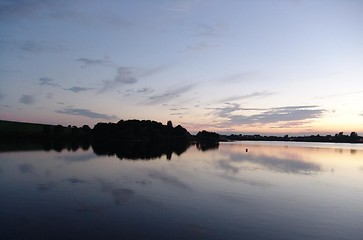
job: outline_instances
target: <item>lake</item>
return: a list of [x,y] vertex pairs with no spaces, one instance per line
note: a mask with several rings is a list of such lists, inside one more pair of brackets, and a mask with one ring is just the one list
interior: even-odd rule
[[0,153],[0,239],[272,239],[363,239],[363,145],[341,144],[266,142],[236,142],[223,143],[210,149],[192,145],[184,153],[163,155],[156,158],[126,158],[110,154],[96,155],[91,148],[74,151],[21,151]]

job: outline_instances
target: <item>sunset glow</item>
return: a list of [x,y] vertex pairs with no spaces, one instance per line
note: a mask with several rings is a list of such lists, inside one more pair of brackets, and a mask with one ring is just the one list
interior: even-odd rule
[[348,134],[353,131],[363,134],[363,13],[363,1],[219,1],[215,0],[139,1],[52,1],[48,0],[30,1],[17,1],[5,0],[0,2],[0,119],[5,120],[81,126],[86,123],[92,127],[98,122],[116,122],[121,119],[151,119],[165,123],[170,119],[175,125],[180,124],[193,133],[205,129],[221,133],[264,134],[333,134],[343,131]]

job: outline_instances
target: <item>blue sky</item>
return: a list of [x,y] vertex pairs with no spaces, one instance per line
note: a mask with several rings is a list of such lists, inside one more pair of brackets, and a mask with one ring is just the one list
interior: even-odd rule
[[0,0],[0,119],[80,126],[87,124],[91,126],[98,122],[116,122],[121,119],[151,119],[163,122],[172,120],[174,125],[181,124],[192,132],[204,129],[226,133],[251,133],[298,134],[335,133],[339,131],[363,133],[363,24],[363,1],[307,1],[292,0],[248,1],[230,0],[226,1],[204,0],[127,1],[65,0],[61,1],[41,0],[28,1],[22,0],[14,1]]

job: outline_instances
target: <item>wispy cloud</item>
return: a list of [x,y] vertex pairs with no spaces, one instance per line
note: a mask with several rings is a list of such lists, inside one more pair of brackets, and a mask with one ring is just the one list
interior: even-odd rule
[[221,25],[215,25],[215,26],[207,24],[203,24],[199,23],[201,24],[196,24],[196,26],[194,28],[194,35],[201,37],[215,37],[219,36],[223,33],[224,29]]
[[220,44],[210,44],[207,42],[203,41],[193,45],[187,46],[187,50],[192,51],[201,51],[210,49],[219,47],[222,45]]
[[245,72],[241,72],[228,75],[220,77],[217,81],[218,82],[225,85],[226,84],[232,84],[244,82],[253,80],[254,81],[259,80],[257,79],[261,77],[261,73],[260,73],[256,71],[243,71]]
[[233,96],[221,99],[216,102],[221,103],[223,103],[235,101],[239,100],[243,100],[253,98],[261,98],[270,96],[276,94],[272,92],[263,91],[261,92],[256,92],[249,94],[238,96]]
[[[157,67],[146,69],[139,69],[128,67],[120,67],[117,69],[116,76],[111,80],[104,80],[103,83],[103,87],[97,92],[102,93],[111,90],[123,85],[129,85],[136,84],[139,80],[141,78],[146,78],[156,74],[170,67],[169,65],[163,65]],[[152,90],[150,89],[144,88],[145,91]]]
[[324,96],[320,96],[317,98],[321,99],[332,98],[340,97],[349,96],[357,94],[363,94],[363,90],[358,90],[360,91],[354,91],[341,93],[330,95]]
[[142,88],[137,90],[138,93],[147,94],[154,92],[155,91],[151,88]]
[[52,78],[44,77],[40,78],[39,79],[39,85],[46,86],[59,87],[59,84],[55,82]]
[[36,99],[35,100],[35,96],[31,95],[22,95],[19,99],[18,101],[23,104],[29,105],[34,104]]
[[168,11],[175,16],[175,14],[191,14],[192,10],[199,1],[197,0],[183,0],[179,1],[171,1],[170,4],[164,7],[165,10]]
[[101,65],[108,66],[110,65],[110,61],[107,59],[96,59],[84,58],[80,58],[76,60],[80,62],[84,65],[81,65],[81,67],[85,68],[90,66]]
[[121,85],[127,85],[134,84],[138,82],[138,80],[135,75],[134,70],[133,68],[123,67],[118,67],[116,75],[113,80],[106,80],[103,82],[103,86],[99,91],[99,93],[102,93],[107,91],[112,90],[120,86]]
[[54,95],[53,93],[47,93],[46,96],[47,99],[52,99]]
[[46,52],[49,53],[54,53],[68,51],[69,49],[64,45],[59,43],[46,41],[38,41],[26,40],[22,41],[16,40],[0,40],[0,44],[6,49],[19,49],[26,52],[34,54],[38,54]]
[[189,91],[195,87],[194,83],[190,85],[183,86],[175,89],[173,89],[168,91],[162,94],[158,95],[150,96],[149,99],[150,100],[148,104],[152,104],[150,105],[164,103],[176,98],[180,97],[181,94]]
[[110,120],[118,118],[114,115],[110,115],[98,113],[92,111],[87,109],[68,108],[66,108],[62,110],[55,110],[55,112],[63,114],[78,116],[82,116],[94,119],[101,119]]
[[[226,106],[221,108],[216,108],[214,114],[216,116],[225,119],[225,123],[227,127],[231,126],[248,124],[246,125],[261,124],[277,124],[278,127],[281,124],[294,124],[295,126],[301,124],[306,123],[310,120],[319,118],[323,115],[326,110],[322,109],[318,106],[313,105],[301,106],[290,106],[267,109],[249,108],[243,108],[238,104],[226,104]],[[259,113],[250,115],[246,114],[241,114],[240,112],[245,112],[250,110],[261,112]]]
[[75,87],[67,88],[62,88],[67,91],[73,91],[71,92],[77,93],[87,91],[93,90],[96,88],[89,88],[81,87],[73,86]]
[[22,0],[4,0],[1,2],[0,15],[0,19],[7,20],[13,20],[30,18],[34,18],[38,19],[41,18],[45,18],[62,19],[67,17],[69,19],[82,19],[83,15],[81,12],[76,12],[73,1],[62,1],[62,2],[50,0],[36,0],[32,1]]

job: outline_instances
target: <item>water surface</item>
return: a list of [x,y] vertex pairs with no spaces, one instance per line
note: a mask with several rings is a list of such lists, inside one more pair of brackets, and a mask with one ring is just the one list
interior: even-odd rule
[[113,154],[102,156],[94,154],[92,150],[59,151],[0,152],[0,235],[2,239],[268,239],[363,239],[363,149],[361,145],[335,144],[238,142],[220,144],[219,148],[208,151],[202,151],[195,146],[190,146],[187,152],[148,159],[117,157]]

